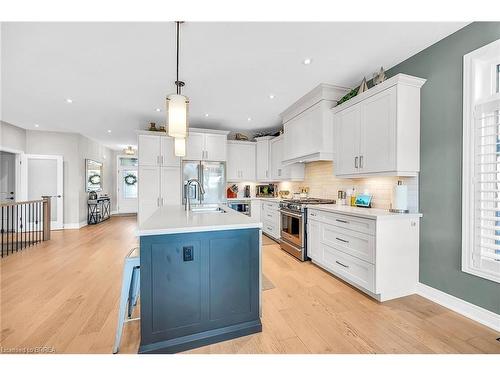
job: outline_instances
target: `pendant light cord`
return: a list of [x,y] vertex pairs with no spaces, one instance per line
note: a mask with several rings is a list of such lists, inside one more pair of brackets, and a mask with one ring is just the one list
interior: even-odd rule
[[180,25],[180,21],[176,21],[177,29],[176,49],[177,53],[177,58],[176,65],[177,63],[176,72],[176,80],[177,94],[180,94],[179,74],[179,39]]

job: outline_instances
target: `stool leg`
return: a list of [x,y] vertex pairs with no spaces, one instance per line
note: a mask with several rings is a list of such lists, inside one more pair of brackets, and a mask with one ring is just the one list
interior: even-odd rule
[[128,311],[128,318],[130,319],[132,315],[133,311],[133,308],[136,306],[139,292],[140,278],[140,274],[139,267],[134,267],[132,274],[132,278],[130,290],[129,294]]
[[132,276],[132,267],[128,266],[126,261],[125,264],[123,274],[121,293],[120,298],[118,320],[114,345],[113,350],[113,354],[116,354],[118,352],[122,334],[123,326],[125,318],[127,304],[129,297],[129,291],[131,286]]

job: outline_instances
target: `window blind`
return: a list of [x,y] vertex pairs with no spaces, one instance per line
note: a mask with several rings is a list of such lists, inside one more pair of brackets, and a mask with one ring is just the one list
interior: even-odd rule
[[484,103],[476,106],[474,113],[474,172],[473,176],[474,192],[474,225],[472,257],[472,266],[482,272],[499,277],[500,273],[500,99]]

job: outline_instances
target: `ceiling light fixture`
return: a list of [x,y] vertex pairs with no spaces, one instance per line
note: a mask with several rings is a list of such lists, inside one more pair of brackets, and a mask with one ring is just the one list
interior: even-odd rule
[[209,117],[209,114],[207,113],[205,113],[205,117]]
[[304,58],[303,64],[306,65],[307,65],[311,64],[312,60],[311,58],[306,58],[305,60]]
[[248,122],[252,121],[252,118],[250,117],[249,116],[247,120]]
[[275,97],[275,95],[274,94],[270,94],[269,97],[270,99],[274,99]]
[[181,94],[182,87],[185,87],[185,82],[179,80],[179,43],[180,25],[183,21],[176,21],[176,79],[175,83],[176,87],[176,93],[169,95],[166,99],[168,135],[175,138],[175,156],[185,156],[185,139],[188,134],[188,119],[189,99],[185,96]]
[[37,128],[39,127],[39,124],[34,124],[34,127]]
[[156,108],[155,111],[157,112],[161,112],[161,109],[160,108]]
[[111,130],[107,130],[107,132],[108,134],[112,132]]
[[133,146],[126,146],[128,147],[124,149],[124,154],[129,155],[135,155],[135,150],[131,147]]
[[74,102],[73,101],[71,98],[67,98],[66,101],[66,103],[70,104]]

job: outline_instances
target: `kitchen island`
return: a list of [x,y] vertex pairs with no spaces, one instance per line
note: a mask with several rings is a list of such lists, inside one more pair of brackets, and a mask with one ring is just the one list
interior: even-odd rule
[[140,249],[141,343],[138,353],[173,353],[262,331],[260,318],[261,290],[261,222],[223,206],[217,206],[188,211],[180,206],[163,206],[139,227]]

